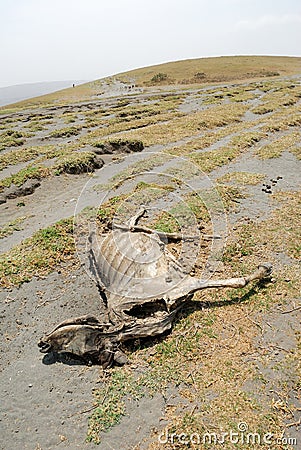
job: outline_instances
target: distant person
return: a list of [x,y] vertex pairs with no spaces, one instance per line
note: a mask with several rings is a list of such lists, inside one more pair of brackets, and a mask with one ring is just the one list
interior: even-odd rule
[[72,86],[74,89],[75,85],[74,82]]

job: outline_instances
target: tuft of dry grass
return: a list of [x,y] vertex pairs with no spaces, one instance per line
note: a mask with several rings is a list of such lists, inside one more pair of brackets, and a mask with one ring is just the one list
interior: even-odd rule
[[38,146],[24,147],[16,149],[11,150],[10,152],[4,153],[0,155],[0,169],[4,169],[10,165],[18,164],[18,163],[30,161],[40,156],[44,156],[50,159],[58,155],[62,151],[61,147],[50,145],[45,146]]
[[[300,141],[301,137],[300,132],[296,132],[294,131],[275,139],[270,143],[263,146],[256,147],[254,154],[261,159],[278,158],[285,151],[289,151],[300,155],[300,148],[301,144]],[[297,149],[298,149],[299,147],[299,153]]]
[[65,155],[63,155],[57,159],[56,163],[52,166],[52,172],[56,175],[63,173],[75,174],[79,174],[85,172],[92,172],[96,169],[101,167],[103,165],[99,161],[97,155],[93,152],[75,152]]
[[81,126],[73,126],[71,127],[63,128],[50,132],[48,138],[66,138],[77,135],[79,134],[82,128]]
[[218,167],[221,167],[233,160],[240,154],[240,150],[236,148],[229,146],[225,146],[227,147],[222,147],[217,150],[210,151],[202,153],[198,153],[196,152],[189,154],[189,158],[199,166],[201,170],[206,173],[210,173],[210,172]]
[[204,111],[195,112],[181,117],[176,117],[165,123],[150,125],[141,129],[129,132],[125,135],[120,134],[120,137],[141,140],[145,146],[156,145],[164,145],[171,142],[175,142],[181,139],[196,135],[204,129],[214,129],[218,127],[223,127],[229,124],[234,124],[241,121],[243,115],[247,109],[246,105],[236,104],[223,106],[217,106]]
[[[96,129],[91,131],[88,135],[82,136],[79,140],[79,144],[89,144],[93,145],[100,138],[106,137],[107,138],[120,132],[120,137],[123,139],[136,139],[140,140],[139,138],[131,137],[140,132],[135,130],[145,129],[145,128],[149,129],[153,126],[161,127],[157,122],[166,122],[183,115],[181,112],[176,111],[174,112],[170,112],[129,120],[121,120],[113,118],[109,121],[104,121],[101,126]],[[122,132],[127,132],[126,134],[122,134]]]
[[261,182],[265,177],[265,175],[263,174],[247,172],[229,172],[216,180],[220,183],[226,183],[230,182],[239,185],[255,185]]
[[295,106],[283,108],[269,116],[261,128],[263,132],[272,132],[284,131],[294,127],[300,127],[301,123],[301,114],[300,116],[301,106]]
[[25,138],[28,137],[28,133],[20,132],[21,131],[16,131],[12,129],[7,129],[1,133],[0,134],[0,151],[1,151],[9,147],[13,147],[20,146],[25,142]]

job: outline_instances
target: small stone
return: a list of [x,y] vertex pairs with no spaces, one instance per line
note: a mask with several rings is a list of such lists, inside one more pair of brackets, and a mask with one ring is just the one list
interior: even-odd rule
[[33,384],[29,384],[28,387],[31,388],[33,387]]

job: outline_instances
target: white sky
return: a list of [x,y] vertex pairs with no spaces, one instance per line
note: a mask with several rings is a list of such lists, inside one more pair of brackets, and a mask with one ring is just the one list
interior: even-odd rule
[[91,80],[131,69],[168,61],[209,56],[253,54],[301,56],[301,0],[80,0],[0,0],[0,86],[32,82],[63,80]]

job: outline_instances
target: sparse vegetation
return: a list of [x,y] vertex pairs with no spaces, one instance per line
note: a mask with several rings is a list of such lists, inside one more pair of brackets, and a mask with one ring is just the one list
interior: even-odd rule
[[230,145],[231,145],[241,150],[254,146],[254,144],[265,138],[268,135],[262,132],[245,132],[233,137],[231,140]]
[[0,239],[1,239],[8,236],[12,234],[16,231],[19,231],[23,229],[23,222],[29,217],[27,216],[21,216],[9,222],[3,226],[2,227],[0,230]]
[[78,135],[81,129],[81,127],[79,126],[74,126],[72,127],[64,128],[57,130],[52,131],[49,135],[49,138],[67,138],[73,136]]
[[222,147],[217,150],[210,151],[202,153],[194,152],[189,155],[193,162],[197,163],[201,170],[202,170],[206,173],[208,173],[215,169],[216,167],[220,167],[227,164],[238,156],[240,152],[237,148],[233,148],[231,145],[227,147]]
[[144,147],[142,141],[136,140],[111,139],[101,142],[95,142],[94,145],[95,147],[100,149],[105,153],[123,153],[138,152],[142,151]]
[[155,124],[147,126],[139,130],[131,131],[125,135],[121,134],[122,138],[126,138],[142,140],[144,146],[148,146],[158,144],[162,144],[162,145],[188,137],[192,137],[204,129],[213,129],[217,127],[222,127],[232,123],[240,122],[243,115],[247,108],[245,105],[239,104],[235,104],[231,105],[219,106],[203,111],[197,112],[181,117],[173,117],[172,126],[170,122],[159,124]]
[[56,175],[58,175],[62,173],[77,174],[85,172],[92,172],[96,169],[101,167],[103,163],[97,156],[94,152],[75,152],[64,156],[60,157],[54,165],[53,170]]
[[4,169],[7,166],[29,161],[43,155],[47,158],[53,158],[59,154],[63,151],[60,147],[54,146],[33,146],[29,147],[24,147],[16,149],[11,150],[10,152],[4,153],[0,155],[0,169]]
[[272,142],[263,146],[257,147],[255,150],[255,155],[261,159],[277,158],[285,151],[290,151],[296,154],[296,149],[301,146],[301,141],[300,143],[301,136],[299,132],[291,132],[273,140]]
[[244,172],[230,172],[217,179],[219,183],[227,183],[229,182],[234,183],[238,185],[255,185],[261,182],[265,177],[265,175],[256,173]]
[[10,287],[14,285],[19,285],[30,280],[34,276],[45,276],[54,270],[59,264],[66,263],[71,261],[75,262],[74,257],[75,248],[73,234],[73,220],[71,219],[62,220],[54,225],[36,232],[32,237],[25,240],[20,244],[14,247],[7,253],[0,255],[0,284],[4,287]]
[[266,132],[273,132],[284,131],[294,127],[300,127],[301,122],[300,107],[298,106],[289,107],[283,108],[276,112],[270,115],[264,123],[263,122],[262,131]]
[[24,137],[27,137],[27,135],[21,132],[10,129],[8,129],[0,134],[0,151],[8,147],[22,146],[25,141]]
[[166,73],[164,73],[160,72],[156,74],[151,78],[151,82],[154,83],[160,83],[167,80],[168,78],[168,77]]
[[49,174],[49,170],[46,168],[42,166],[37,166],[29,165],[15,174],[0,181],[0,191],[2,191],[5,187],[9,187],[11,184],[15,184],[16,186],[20,186],[26,182],[26,180],[34,178],[38,179],[43,178]]
[[[248,80],[258,78],[290,74],[299,72],[299,58],[277,57],[253,56],[245,56],[229,57],[225,57],[213,58],[190,59],[183,61],[166,63],[150,67],[133,70],[119,75],[118,78],[122,80],[128,77],[136,80],[136,85],[140,86],[149,81],[151,77],[159,73],[164,73],[176,83],[181,83],[183,79],[184,81],[193,79],[196,73],[206,73],[206,82],[222,82],[236,80]],[[279,70],[274,70],[277,63]],[[165,83],[168,84],[169,80]]]

